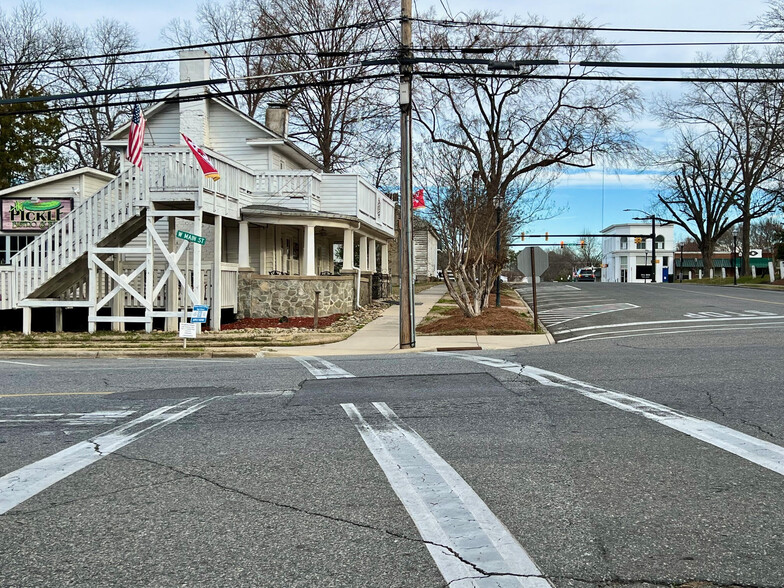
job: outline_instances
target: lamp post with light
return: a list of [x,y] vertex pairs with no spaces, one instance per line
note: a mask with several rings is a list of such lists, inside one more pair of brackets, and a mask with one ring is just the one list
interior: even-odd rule
[[732,255],[733,285],[737,285],[737,274],[736,261],[737,253],[736,255],[737,247],[737,227],[733,231],[733,244]]
[[641,212],[647,216],[643,217],[634,217],[634,220],[651,220],[652,231],[651,236],[652,240],[651,251],[651,265],[652,269],[651,276],[651,283],[656,283],[656,240],[655,221],[657,220],[656,216],[646,211],[639,209],[622,209],[626,212],[630,212],[634,211]]

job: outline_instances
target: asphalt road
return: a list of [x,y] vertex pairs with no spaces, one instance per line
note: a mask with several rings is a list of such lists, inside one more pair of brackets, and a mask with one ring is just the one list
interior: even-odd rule
[[781,394],[783,328],[761,319],[735,321],[748,328],[662,331],[619,337],[618,324],[676,319],[685,312],[739,312],[776,309],[784,298],[761,292],[719,289],[689,294],[688,289],[613,290],[602,284],[588,284],[582,293],[638,306],[566,322],[572,328],[606,325],[612,316],[616,338],[589,337],[562,344],[509,352],[251,360],[0,360],[0,586],[9,586],[611,586],[784,586],[784,400]]
[[[559,343],[602,338],[634,338],[674,334],[678,332],[738,331],[765,328],[779,329],[784,324],[784,297],[781,292],[743,288],[724,288],[687,284],[631,284],[583,282],[569,283],[550,283],[537,284],[537,306],[540,320]],[[532,286],[524,286],[518,290],[529,305],[533,305]]]

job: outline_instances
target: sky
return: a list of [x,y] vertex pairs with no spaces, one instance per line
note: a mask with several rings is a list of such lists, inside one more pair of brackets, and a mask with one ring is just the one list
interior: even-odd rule
[[[537,15],[552,23],[569,20],[579,15],[598,27],[639,28],[747,30],[752,22],[766,12],[767,4],[764,0],[661,0],[654,1],[624,0],[483,0],[482,9],[500,13],[502,17]],[[564,210],[557,217],[527,226],[526,233],[595,233],[612,224],[631,222],[640,212],[623,212],[627,207],[648,210],[655,195],[655,174],[643,169],[614,169],[600,165],[584,173],[565,173],[552,194],[554,207]],[[99,17],[110,17],[130,23],[139,33],[142,45],[149,48],[167,46],[160,38],[160,30],[172,19],[193,17],[198,0],[137,0],[132,4],[103,0],[40,0],[46,15],[85,26]],[[726,47],[624,47],[619,58],[628,61],[695,61],[700,51],[721,57]],[[613,32],[605,35],[608,40],[618,42],[717,41],[737,42],[743,39],[750,40],[748,35],[683,35]],[[648,113],[635,123],[643,144],[649,147],[665,143],[666,135]],[[476,2],[469,0],[440,0],[433,5],[439,16],[460,17],[460,12],[476,9]],[[678,93],[679,83],[641,85],[644,99],[649,102],[655,92],[667,94]],[[425,11],[429,6],[429,0],[414,0],[414,11]],[[4,10],[14,6],[17,2],[4,0]],[[632,73],[643,75],[648,70],[637,70]]]

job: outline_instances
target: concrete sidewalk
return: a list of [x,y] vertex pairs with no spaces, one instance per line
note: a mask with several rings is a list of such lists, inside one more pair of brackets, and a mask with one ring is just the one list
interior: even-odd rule
[[[485,335],[458,335],[452,336],[416,335],[416,348],[400,350],[399,345],[399,305],[392,305],[379,317],[343,341],[320,345],[289,347],[267,347],[258,356],[308,356],[353,355],[422,352],[442,350],[473,349],[504,349],[551,344],[553,340],[546,334],[508,335],[497,336]],[[416,294],[414,311],[417,324],[427,315],[435,304],[446,294],[447,290],[443,283]]]

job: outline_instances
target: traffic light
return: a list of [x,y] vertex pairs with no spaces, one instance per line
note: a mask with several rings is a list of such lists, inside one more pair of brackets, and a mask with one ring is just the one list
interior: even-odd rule
[[521,235],[521,241],[524,241],[525,239],[525,232],[522,232]]
[[565,244],[564,241],[561,241],[560,244],[560,248],[563,249],[565,248]]
[[546,232],[545,235],[545,241],[549,241],[549,232]]
[[642,243],[642,237],[635,237],[634,240],[635,244],[639,244]]
[[585,240],[581,240],[580,243],[580,247],[583,249],[585,249]]

